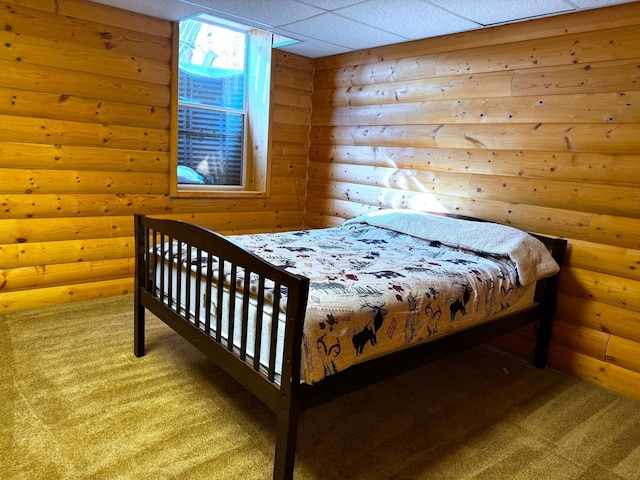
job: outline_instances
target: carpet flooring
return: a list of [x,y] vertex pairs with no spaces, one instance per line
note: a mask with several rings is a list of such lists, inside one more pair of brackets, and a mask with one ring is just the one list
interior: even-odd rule
[[[131,295],[0,314],[0,479],[271,479],[275,431],[275,415],[152,315],[148,315],[147,355],[139,359],[132,354],[133,299]],[[484,346],[410,372],[305,411],[300,422],[295,479],[347,480],[407,479],[416,480],[511,479],[640,480],[640,403],[552,370],[538,370],[511,356]]]

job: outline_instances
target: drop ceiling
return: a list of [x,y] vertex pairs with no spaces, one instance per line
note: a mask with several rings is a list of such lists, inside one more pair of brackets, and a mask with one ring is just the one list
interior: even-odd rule
[[385,45],[511,23],[529,19],[562,14],[617,4],[630,3],[630,0],[160,0],[93,0],[96,2],[168,20],[177,20],[200,13],[206,13],[276,33],[298,41],[280,48],[286,51],[316,58]]

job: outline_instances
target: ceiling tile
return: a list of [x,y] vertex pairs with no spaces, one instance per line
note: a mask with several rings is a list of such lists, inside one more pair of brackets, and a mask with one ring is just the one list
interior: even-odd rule
[[252,20],[268,26],[283,26],[307,18],[324,13],[324,10],[319,9],[310,5],[293,0],[278,0],[277,4],[277,8],[274,8],[273,2],[260,0],[180,0],[184,2],[204,7],[210,12],[220,12],[223,17],[232,20],[231,16],[239,17],[234,19],[240,23],[243,19]]
[[313,58],[316,58],[350,52],[352,49],[324,41],[314,39],[297,34],[293,34],[290,32],[282,32],[288,36],[293,37],[294,35],[299,42],[294,44],[287,45],[285,48],[281,48],[281,50]]
[[487,0],[471,2],[467,0],[428,0],[432,3],[452,12],[486,26],[487,25],[499,24],[517,20],[575,10],[575,7],[565,0]]
[[178,20],[202,12],[202,8],[186,3],[180,1],[174,0],[168,5],[162,2],[155,0],[92,0],[93,2],[143,14],[167,20]]
[[611,5],[626,3],[633,1],[634,0],[571,0],[571,2],[580,8],[596,8]]
[[334,11],[339,15],[349,17],[359,21],[393,33],[408,39],[417,39],[457,32],[480,27],[480,25],[454,14],[445,11],[422,0],[404,0],[401,5],[387,0],[371,0],[356,5]]
[[360,3],[364,0],[298,0],[298,1],[329,11],[359,3]]
[[283,29],[294,34],[300,34],[305,35],[311,38],[330,40],[334,44],[355,49],[359,49],[401,42],[406,40],[405,38],[389,33],[350,19],[331,13],[327,13],[308,19],[303,20],[287,26]]

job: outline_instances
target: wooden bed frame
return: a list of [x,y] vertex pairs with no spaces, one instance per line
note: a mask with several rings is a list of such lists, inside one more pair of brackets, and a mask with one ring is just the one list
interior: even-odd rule
[[[531,323],[538,324],[533,366],[545,368],[555,308],[558,274],[537,282],[534,307],[438,339],[353,366],[312,385],[301,383],[300,371],[304,321],[309,285],[308,279],[288,272],[271,264],[231,242],[219,234],[185,222],[159,219],[135,215],[135,275],[134,354],[139,357],[145,355],[145,310],[149,310],[204,353],[276,413],[277,421],[273,478],[277,480],[292,479],[294,466],[299,414],[302,410],[406,371],[480,344]],[[211,265],[204,275],[199,268],[194,274],[197,281],[192,283],[162,276],[159,281],[154,271],[160,262],[150,251],[172,240],[196,249],[193,255],[190,248],[183,251],[188,261],[199,260],[205,253],[276,284],[276,292],[287,288],[285,339],[282,366],[275,366],[275,353],[269,356],[268,369],[260,368],[259,361],[247,355],[245,337],[239,349],[220,336],[222,318],[220,301],[216,302],[219,310],[211,323],[211,301],[204,306],[198,305],[203,282],[208,291],[207,298],[222,298],[222,290],[217,288]],[[561,265],[567,244],[566,240],[535,235],[547,246],[557,263]],[[166,291],[165,281],[169,283],[168,290],[185,291],[186,306],[167,298],[161,291]],[[198,312],[203,307],[206,311],[205,318],[189,318],[190,307]],[[243,305],[235,309],[243,312],[246,323],[247,307],[242,300]],[[268,351],[274,353],[276,341],[273,337]],[[279,309],[277,298],[273,302],[274,313]],[[261,279],[260,297],[264,296],[264,283]]]

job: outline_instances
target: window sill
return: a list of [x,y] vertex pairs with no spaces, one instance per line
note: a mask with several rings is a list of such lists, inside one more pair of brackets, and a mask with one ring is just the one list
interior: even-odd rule
[[194,190],[179,190],[170,196],[173,198],[222,198],[226,199],[237,198],[265,198],[269,196],[268,192],[264,191],[236,190],[227,190],[217,189],[212,191]]

